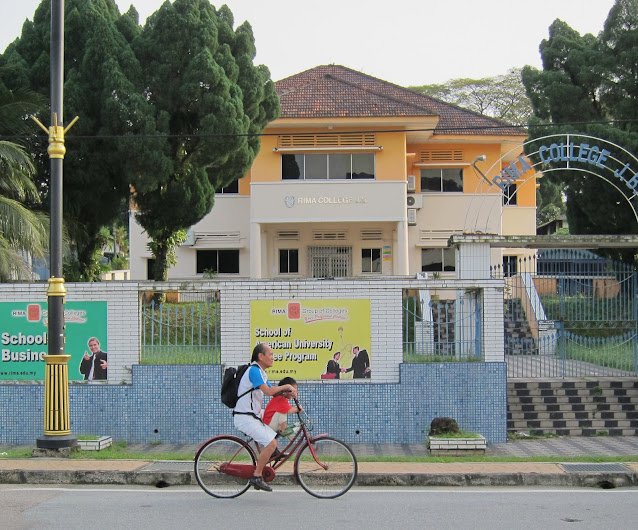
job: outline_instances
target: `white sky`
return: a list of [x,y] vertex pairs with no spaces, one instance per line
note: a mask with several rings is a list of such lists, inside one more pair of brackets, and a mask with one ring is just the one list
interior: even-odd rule
[[[539,44],[548,34],[548,27],[558,17],[581,34],[590,33],[599,34],[614,0],[366,0],[325,0],[318,2],[303,0],[212,0],[213,5],[218,7],[226,3],[234,14],[236,26],[247,20],[252,24],[258,52],[254,62],[267,65],[274,80],[279,80],[313,67],[325,64],[339,64],[403,86],[442,83],[449,79],[465,77],[477,78],[504,74],[509,68],[530,65],[540,68]],[[2,17],[0,51],[20,35],[23,22],[32,17],[41,0],[0,0]],[[164,0],[115,0],[122,13],[131,5],[135,6],[142,22],[162,4]]]

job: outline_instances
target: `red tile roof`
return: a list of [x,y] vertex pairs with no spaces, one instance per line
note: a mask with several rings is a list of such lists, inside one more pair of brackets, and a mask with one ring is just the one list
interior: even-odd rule
[[440,118],[434,134],[482,135],[526,135],[523,129],[511,126],[506,123],[410,90],[339,65],[323,65],[308,70],[276,82],[275,86],[281,102],[281,118],[364,117],[412,117],[439,116]]

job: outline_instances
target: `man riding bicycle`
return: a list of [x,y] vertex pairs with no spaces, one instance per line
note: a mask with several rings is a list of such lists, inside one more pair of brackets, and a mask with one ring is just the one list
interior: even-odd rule
[[239,385],[238,392],[239,398],[233,412],[235,427],[242,432],[253,439],[263,448],[258,457],[254,474],[249,483],[257,490],[272,491],[271,487],[263,481],[263,470],[277,447],[276,432],[262,422],[263,412],[263,395],[272,396],[283,391],[290,392],[291,397],[297,397],[297,389],[291,385],[272,386],[268,379],[265,370],[272,367],[274,360],[273,351],[267,344],[261,343],[255,346],[251,359],[251,366],[243,375]]

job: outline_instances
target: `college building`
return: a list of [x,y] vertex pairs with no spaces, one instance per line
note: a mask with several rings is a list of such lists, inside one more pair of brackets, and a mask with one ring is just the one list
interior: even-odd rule
[[[218,191],[212,212],[190,229],[186,240],[177,250],[177,264],[169,269],[169,279],[199,278],[213,273],[222,278],[282,279],[398,276],[426,272],[454,278],[457,258],[448,243],[451,236],[464,234],[529,235],[536,234],[536,178],[523,155],[524,130],[338,65],[319,66],[275,83],[281,103],[281,116],[267,126],[261,139],[261,149],[249,172],[232,186]],[[132,280],[148,280],[153,262],[146,234],[130,213],[130,267]],[[495,249],[491,257],[493,264],[515,262],[522,249]]]

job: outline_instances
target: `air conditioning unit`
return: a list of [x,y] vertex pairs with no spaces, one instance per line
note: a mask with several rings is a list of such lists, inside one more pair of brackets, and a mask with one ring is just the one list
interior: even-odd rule
[[410,194],[412,195],[407,195],[406,199],[407,207],[420,209],[423,205],[423,196],[420,194],[413,194],[415,195]]
[[407,178],[407,191],[410,192],[415,192],[416,190],[416,176],[414,175],[408,175]]
[[407,211],[407,215],[408,225],[413,226],[417,224],[417,210],[414,208],[408,208]]

